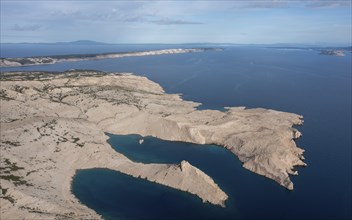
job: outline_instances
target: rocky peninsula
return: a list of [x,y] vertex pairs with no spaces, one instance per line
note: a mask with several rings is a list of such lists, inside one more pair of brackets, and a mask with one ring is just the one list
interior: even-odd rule
[[303,124],[302,116],[296,114],[264,109],[247,109],[243,107],[228,108],[226,112],[211,110],[195,110],[199,103],[182,100],[178,94],[166,94],[160,86],[144,77],[123,73],[108,73],[96,71],[73,70],[64,72],[6,72],[0,74],[1,87],[0,92],[0,148],[1,152],[0,187],[1,217],[5,219],[13,218],[20,219],[97,219],[101,218],[97,213],[80,203],[71,192],[71,181],[77,169],[106,168],[118,171],[138,178],[142,178],[196,195],[204,202],[224,206],[228,197],[209,176],[186,161],[176,164],[146,164],[134,162],[112,149],[107,142],[106,132],[114,134],[139,134],[143,136],[151,135],[166,140],[191,142],[201,144],[215,144],[225,147],[239,158],[245,168],[274,180],[289,190],[294,188],[288,174],[298,175],[293,166],[305,166],[303,154],[304,150],[297,147],[294,140],[300,137],[300,132],[291,126]]
[[60,62],[71,62],[87,60],[94,60],[109,59],[126,57],[139,56],[147,56],[169,54],[191,53],[196,52],[203,52],[209,50],[222,50],[218,48],[191,48],[189,49],[168,49],[147,51],[135,52],[120,52],[112,53],[90,54],[81,54],[65,55],[43,56],[32,57],[16,58],[0,58],[0,67],[12,67],[25,66],[54,64]]

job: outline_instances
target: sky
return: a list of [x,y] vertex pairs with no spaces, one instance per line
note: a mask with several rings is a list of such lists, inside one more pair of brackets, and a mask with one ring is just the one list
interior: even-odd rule
[[352,45],[351,0],[284,0],[209,1],[116,1],[78,0],[74,1],[48,0],[35,1],[29,0],[1,0],[1,43],[33,42],[63,42],[81,40],[90,40],[111,43],[221,43],[256,44],[293,43],[311,44]]

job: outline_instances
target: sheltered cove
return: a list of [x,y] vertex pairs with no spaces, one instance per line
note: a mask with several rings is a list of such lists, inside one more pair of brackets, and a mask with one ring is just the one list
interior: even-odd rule
[[297,147],[294,141],[301,134],[291,126],[303,124],[302,116],[296,114],[264,109],[247,109],[243,107],[229,108],[224,112],[213,110],[195,110],[199,103],[183,100],[177,94],[166,94],[160,86],[144,77],[123,73],[108,73],[96,71],[74,70],[61,73],[53,72],[16,72],[2,73],[0,94],[1,104],[1,196],[1,216],[5,218],[30,218],[43,219],[60,217],[65,218],[101,218],[97,213],[80,203],[71,193],[70,184],[77,169],[107,168],[195,194],[205,202],[224,206],[227,196],[209,176],[186,161],[176,164],[146,164],[134,162],[112,149],[106,141],[108,137],[103,133],[151,135],[165,140],[182,141],[200,144],[217,144],[225,147],[242,161],[245,168],[274,180],[288,189],[294,189],[288,174],[297,175],[297,171],[293,171],[294,166],[306,165],[303,161],[303,150]]

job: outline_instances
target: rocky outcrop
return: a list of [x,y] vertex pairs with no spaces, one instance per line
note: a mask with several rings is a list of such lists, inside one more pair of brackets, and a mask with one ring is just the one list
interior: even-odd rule
[[223,206],[227,196],[210,177],[184,160],[180,165],[170,164],[148,164],[136,163],[115,151],[107,144],[105,132],[120,134],[139,134],[143,136],[150,135],[167,140],[183,141],[201,144],[215,144],[226,147],[242,161],[245,168],[274,180],[288,189],[294,189],[288,174],[297,175],[294,166],[304,165],[303,150],[297,147],[294,141],[301,134],[291,126],[302,124],[302,116],[294,114],[265,109],[228,108],[226,112],[211,110],[196,110],[198,103],[182,100],[179,95],[165,94],[160,86],[144,77],[127,74],[108,74],[102,72],[77,70],[63,73],[41,72],[20,72],[4,73],[0,74],[1,84],[0,96],[1,102],[0,114],[1,136],[1,176],[1,216],[32,217],[45,219],[50,218],[98,218],[97,214],[80,203],[70,192],[70,182],[77,169],[85,169],[97,167],[108,168],[195,194],[204,201]]

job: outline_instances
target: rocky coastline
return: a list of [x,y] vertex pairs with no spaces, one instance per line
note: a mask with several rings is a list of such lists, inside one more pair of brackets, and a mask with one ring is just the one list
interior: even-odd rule
[[165,140],[182,141],[200,144],[215,144],[225,147],[242,161],[244,168],[272,179],[290,191],[294,188],[289,176],[298,174],[294,166],[305,166],[303,154],[304,150],[297,147],[294,140],[300,137],[301,133],[292,126],[303,124],[302,116],[295,114],[266,109],[247,109],[243,107],[228,108],[226,112],[211,110],[195,110],[199,103],[183,100],[178,94],[166,94],[160,86],[145,77],[137,76],[127,73],[111,73],[83,70],[73,70],[64,72],[5,72],[0,74],[0,96],[1,106],[0,111],[1,189],[1,214],[2,218],[51,219],[63,218],[68,219],[98,219],[102,217],[81,203],[71,194],[71,181],[77,169],[106,168],[118,171],[138,178],[142,178],[196,195],[204,202],[224,206],[228,196],[209,176],[186,161],[176,164],[146,164],[133,162],[121,154],[113,150],[107,142],[106,132],[114,134],[139,134],[143,136],[151,135]]

